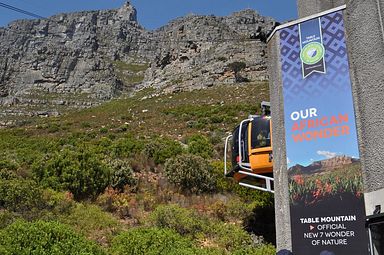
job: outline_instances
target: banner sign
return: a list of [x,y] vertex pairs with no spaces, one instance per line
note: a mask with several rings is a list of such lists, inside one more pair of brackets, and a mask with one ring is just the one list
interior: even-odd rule
[[298,255],[368,255],[368,241],[365,226],[365,213],[362,180],[350,79],[342,11],[335,11],[319,17],[280,29],[280,42],[287,156],[293,254]]

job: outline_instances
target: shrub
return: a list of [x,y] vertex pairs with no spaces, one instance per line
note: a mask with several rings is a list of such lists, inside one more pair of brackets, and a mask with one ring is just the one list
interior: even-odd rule
[[16,163],[6,160],[1,160],[0,163],[0,171],[3,170],[8,170],[13,171],[17,170],[18,167]]
[[105,253],[92,242],[79,235],[65,225],[55,222],[49,222],[39,221],[31,223],[21,221],[17,221],[0,231],[0,250],[1,254],[18,255],[28,255],[32,254],[45,255],[70,255],[74,254],[89,255],[101,255]]
[[233,62],[229,64],[228,65],[228,66],[232,71],[236,73],[244,69],[245,69],[246,65],[246,63],[242,62],[234,61],[236,62]]
[[104,211],[105,210],[109,212],[112,212],[122,218],[128,217],[132,216],[129,213],[131,196],[125,193],[122,193],[110,187],[106,189],[104,193],[99,196],[96,201],[98,205],[102,207]]
[[[254,247],[255,244],[251,237],[241,226],[234,224],[230,224],[220,221],[202,217],[190,210],[174,205],[161,205],[155,209],[155,210],[150,216],[150,222],[157,227],[173,229],[182,235],[188,235],[205,243],[212,247],[216,247],[222,250],[231,251],[258,251],[258,247]],[[206,254],[212,254],[219,251],[217,250],[213,250]],[[245,253],[237,253],[240,254],[247,254]],[[258,254],[264,254],[259,252]]]
[[[14,222],[17,218],[13,213],[5,210],[4,211],[0,211],[0,229],[2,229]],[[1,251],[0,254],[2,254]]]
[[114,160],[109,164],[113,170],[112,175],[111,173],[110,185],[111,187],[120,191],[123,191],[125,186],[127,185],[132,187],[136,185],[138,180],[134,178],[132,169],[131,167],[127,161],[119,160]]
[[182,208],[177,205],[160,205],[153,211],[150,217],[151,223],[155,226],[163,228],[169,228],[174,230],[182,235],[188,234],[195,235],[203,230],[205,222],[197,217],[193,211],[183,208]]
[[8,180],[17,179],[18,177],[14,172],[9,170],[6,168],[1,169],[0,167],[0,180]]
[[256,247],[251,247],[241,248],[236,250],[232,252],[232,255],[250,255],[248,254],[257,255],[274,255],[276,254],[276,250],[274,246],[267,244],[263,244]]
[[[50,189],[45,190],[39,186],[32,180],[26,180],[21,178],[7,179],[9,180],[0,177],[0,209],[5,209],[15,217],[21,217],[25,219],[34,219],[45,216],[65,213],[73,206],[73,201],[64,193],[59,193]],[[3,217],[5,214],[0,217]]]
[[69,213],[75,204],[75,202],[73,199],[73,194],[69,192],[58,192],[52,189],[45,189],[43,192],[43,197],[47,204],[47,208],[55,215],[59,215]]
[[228,196],[228,200],[229,201],[225,202],[219,200],[212,204],[211,206],[211,210],[213,210],[214,216],[220,220],[230,222],[235,222],[244,219],[252,214],[252,211],[257,203],[258,202],[249,203],[251,202],[245,202],[236,196]]
[[99,130],[100,133],[103,134],[109,133],[108,132],[108,128],[104,127],[101,127]]
[[240,76],[239,72],[246,68],[246,63],[242,62],[241,62],[235,61],[237,62],[233,62],[229,64],[228,63],[228,68],[234,72],[236,82],[239,82],[244,81],[244,78]]
[[92,125],[88,122],[83,122],[79,125],[83,128],[90,128],[91,126]]
[[60,222],[67,224],[71,226],[76,230],[91,239],[96,240],[101,240],[111,236],[114,231],[118,230],[118,221],[110,214],[105,212],[99,207],[95,205],[81,204],[77,204],[70,212],[68,215],[62,215],[60,218]]
[[48,124],[47,128],[49,133],[55,133],[59,131],[60,129],[60,125],[56,123],[51,123],[49,124]]
[[30,180],[18,179],[14,179],[8,180],[0,179],[0,208],[4,208],[10,211],[14,212],[19,213],[24,216],[31,216],[36,210],[40,210],[46,206],[46,203],[43,198],[43,191],[34,181]]
[[142,142],[137,140],[130,136],[126,136],[126,137],[120,139],[114,142],[114,143],[111,148],[111,152],[112,156],[118,157],[121,158],[126,158],[131,156],[138,152],[140,152],[143,148]]
[[72,151],[68,149],[64,149],[59,153],[52,154],[45,159],[34,164],[33,171],[35,177],[43,186],[58,190],[68,190],[73,193],[74,197],[77,199],[88,197],[94,197],[100,193],[103,192],[109,183],[111,169],[105,165],[97,155],[89,151],[87,148],[82,147],[77,151]]
[[99,139],[96,144],[96,147],[94,147],[95,151],[96,151],[103,154],[107,154],[111,149],[111,148],[113,141],[108,137],[103,137]]
[[221,152],[224,152],[224,139],[227,135],[224,131],[220,129],[217,129],[210,133],[209,140],[211,144],[215,147],[219,146],[223,150],[220,152],[220,157],[222,157],[222,153]]
[[178,155],[182,153],[183,149],[180,143],[171,139],[165,138],[158,138],[151,141],[145,145],[144,149],[144,153],[147,157],[152,158],[153,158],[155,163],[158,164],[164,164],[167,159]]
[[224,248],[230,251],[235,250],[241,248],[248,247],[252,244],[252,240],[250,235],[240,227],[236,225],[232,224],[228,224],[223,222],[215,222],[217,223],[212,222],[207,228],[206,232],[207,232],[219,246]]
[[275,218],[275,213],[273,205],[263,207],[255,207],[252,214],[247,217],[244,222],[244,225],[247,231],[253,233],[258,236],[263,236],[265,241],[276,245],[276,241]]
[[120,255],[124,255],[128,254],[133,255],[139,254],[154,255],[164,254],[171,255],[181,255],[204,254],[203,252],[193,246],[193,243],[188,239],[184,238],[174,231],[169,229],[153,228],[136,228],[125,232],[119,235],[113,240],[111,248],[113,254]]
[[165,173],[167,178],[169,182],[179,187],[184,191],[195,193],[199,193],[203,192],[212,191],[215,187],[215,181],[212,174],[212,169],[207,161],[203,158],[199,156],[184,154],[168,160],[165,165]]
[[212,145],[206,137],[201,135],[194,135],[187,139],[188,148],[188,152],[192,154],[198,155],[204,158],[209,158],[213,156],[213,147]]

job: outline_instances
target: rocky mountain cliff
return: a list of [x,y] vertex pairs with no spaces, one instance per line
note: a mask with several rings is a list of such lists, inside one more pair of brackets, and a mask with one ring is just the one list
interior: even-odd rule
[[[6,117],[13,116],[55,115],[68,108],[89,107],[125,93],[130,93],[143,88],[155,88],[166,93],[207,87],[225,83],[234,83],[238,81],[258,81],[267,79],[266,66],[266,36],[277,24],[273,19],[259,15],[256,11],[250,10],[241,11],[226,17],[191,15],[177,19],[154,31],[145,30],[138,22],[135,8],[128,1],[120,8],[115,10],[91,11],[56,15],[47,19],[15,21],[4,28],[0,28],[0,126],[12,124],[12,120]],[[242,68],[235,69],[233,63],[238,64]]]
[[343,167],[343,166],[355,163],[355,162],[359,162],[359,159],[357,159],[344,155],[340,155],[342,156],[337,156],[332,158],[313,162],[313,163],[307,166],[303,166],[299,164],[296,165],[290,168],[289,169],[289,174],[312,174],[312,173],[325,171],[332,170]]

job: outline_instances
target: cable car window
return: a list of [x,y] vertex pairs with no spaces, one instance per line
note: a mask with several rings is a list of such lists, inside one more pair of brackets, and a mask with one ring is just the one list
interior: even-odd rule
[[[248,148],[246,145],[248,144],[248,136],[247,138],[249,124],[248,122],[244,122],[242,126],[242,131],[240,140],[242,155],[241,154],[242,162],[244,163],[248,163],[249,161]],[[238,125],[233,132],[232,149],[232,166],[234,166],[238,164],[239,154],[239,131],[240,127]]]
[[232,143],[232,160],[231,158],[232,164],[233,169],[238,163],[239,149],[238,145],[239,139],[238,141],[239,130],[239,126],[237,126],[233,132]]
[[244,127],[243,125],[242,132],[242,161],[245,162],[249,163],[249,159],[248,144],[248,130],[250,126],[248,121],[247,124],[246,122]]
[[268,118],[256,118],[252,121],[251,140],[251,148],[254,149],[265,147],[270,147],[271,145],[270,124],[270,119]]

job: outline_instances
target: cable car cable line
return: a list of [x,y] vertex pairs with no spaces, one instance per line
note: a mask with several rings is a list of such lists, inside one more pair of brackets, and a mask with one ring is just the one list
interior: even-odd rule
[[46,19],[46,18],[34,13],[24,10],[8,4],[1,2],[0,3],[0,7],[1,7],[21,13],[35,18],[42,19]]

